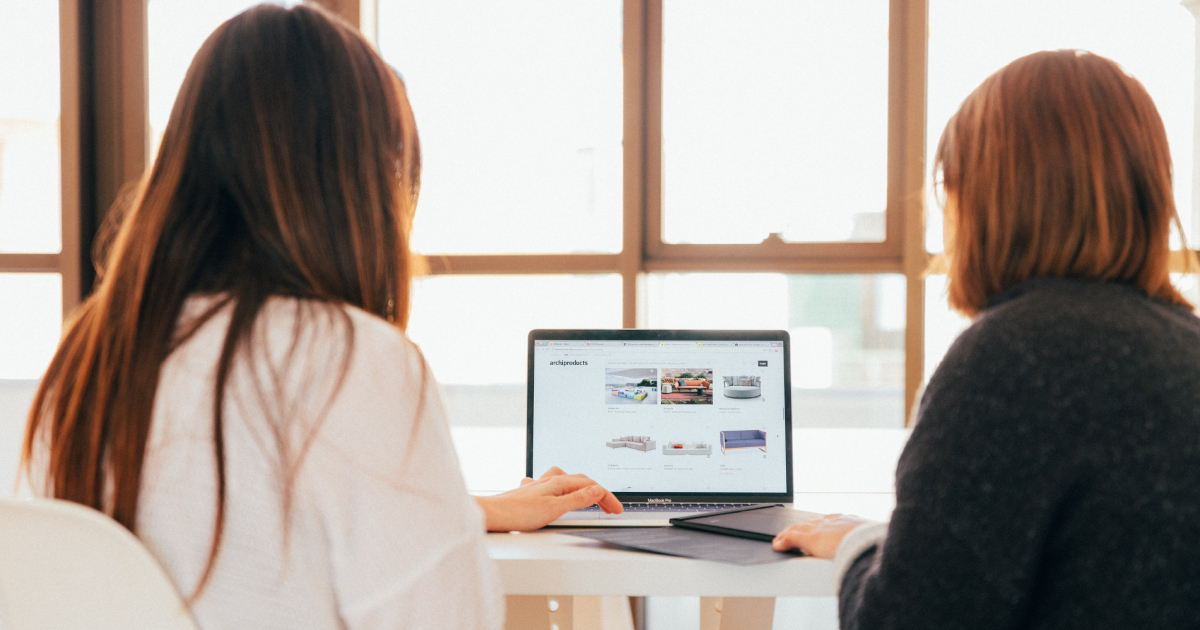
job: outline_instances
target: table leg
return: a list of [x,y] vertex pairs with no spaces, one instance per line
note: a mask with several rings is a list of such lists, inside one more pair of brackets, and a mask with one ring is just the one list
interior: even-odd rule
[[771,630],[774,616],[775,598],[702,597],[700,601],[701,611],[701,630]]
[[632,620],[633,630],[647,630],[646,623],[646,597],[642,596],[633,596],[629,598],[632,615]]
[[505,630],[634,630],[629,598],[624,597],[520,596],[507,596]]

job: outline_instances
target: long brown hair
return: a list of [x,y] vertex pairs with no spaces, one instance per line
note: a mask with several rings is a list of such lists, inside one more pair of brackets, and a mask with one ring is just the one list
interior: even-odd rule
[[[173,350],[219,309],[231,308],[231,321],[218,362],[213,413],[218,499],[216,528],[209,561],[193,597],[198,595],[213,568],[223,528],[226,493],[222,403],[233,359],[248,346],[255,318],[270,296],[284,296],[331,305],[351,305],[406,326],[411,270],[408,239],[419,186],[420,155],[415,124],[402,82],[355,30],[317,8],[262,5],[238,15],[217,28],[195,56],[174,105],[157,160],[140,185],[109,251],[99,286],[70,324],[35,397],[24,441],[23,466],[30,475],[33,455],[46,458],[43,493],[103,510],[131,530],[135,529],[143,464],[161,366]],[[198,322],[183,332],[176,329],[184,302],[197,293],[221,296]]]
[[950,305],[969,316],[979,312],[992,296],[1033,277],[1048,276],[1122,282],[1138,286],[1149,295],[1173,304],[1189,305],[1169,280],[1169,237],[1172,224],[1183,234],[1173,198],[1170,157],[1164,125],[1146,89],[1111,60],[1079,50],[1042,51],[1017,59],[986,79],[966,100],[944,130],[934,159],[934,173],[942,172],[945,200]]

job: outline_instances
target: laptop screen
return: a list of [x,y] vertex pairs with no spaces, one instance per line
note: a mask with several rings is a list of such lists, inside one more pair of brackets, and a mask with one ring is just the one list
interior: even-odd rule
[[535,331],[530,335],[529,464],[536,475],[553,466],[588,476],[620,495],[743,495],[790,494],[790,397],[787,335],[783,332],[642,331]]

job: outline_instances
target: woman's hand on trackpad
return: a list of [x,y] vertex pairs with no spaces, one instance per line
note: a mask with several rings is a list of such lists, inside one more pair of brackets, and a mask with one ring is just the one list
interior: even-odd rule
[[527,531],[541,528],[570,511],[597,505],[606,513],[620,513],[624,509],[617,497],[586,476],[581,474],[569,475],[559,468],[553,467],[537,479],[525,478],[519,487],[501,494],[488,497],[476,497],[476,501],[484,511],[488,531]]

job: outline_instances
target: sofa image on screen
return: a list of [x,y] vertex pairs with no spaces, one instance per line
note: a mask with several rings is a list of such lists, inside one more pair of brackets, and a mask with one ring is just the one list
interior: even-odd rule
[[749,448],[758,448],[766,453],[766,435],[764,431],[756,430],[740,430],[736,431],[720,431],[722,455],[729,450]]
[[606,445],[611,448],[629,448],[646,452],[653,451],[657,443],[646,436],[623,436],[607,442]]
[[666,455],[707,455],[711,454],[712,446],[704,443],[669,442],[662,445],[662,452]]
[[[677,379],[664,379],[664,383],[670,385],[672,391],[679,392],[690,392],[699,395],[705,394],[707,389],[711,387],[710,382],[705,379],[690,379],[681,378]],[[706,392],[711,394],[711,391]]]
[[724,384],[723,395],[728,398],[738,398],[738,399],[759,397],[761,394],[761,377],[757,376],[723,376]]
[[606,393],[605,402],[609,405],[642,404],[658,404],[659,368],[605,368],[604,383]]
[[664,368],[661,383],[662,391],[661,404],[713,404],[713,387],[712,370],[707,368],[675,369]]

